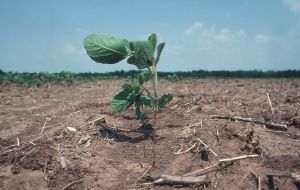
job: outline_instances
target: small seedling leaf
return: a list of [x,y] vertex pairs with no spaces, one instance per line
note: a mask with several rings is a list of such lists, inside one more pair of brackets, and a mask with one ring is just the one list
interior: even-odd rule
[[126,83],[122,86],[123,90],[128,92],[138,94],[140,91],[142,87],[141,86],[139,83],[133,82],[135,83]]
[[96,62],[100,63],[109,64],[113,64],[118,62],[122,60],[128,56],[132,53],[129,47],[129,43],[127,40],[123,39],[118,39],[110,36],[102,35],[98,35],[94,34],[94,35],[87,36],[84,40],[84,46],[86,51],[90,58]]
[[112,101],[111,106],[113,110],[113,111],[118,112],[123,112],[127,110],[130,106],[134,104],[134,100],[135,96],[134,94],[126,90],[123,90],[114,97]]
[[149,67],[152,63],[152,62],[154,55],[154,51],[152,47],[152,43],[151,42],[147,40],[148,41],[134,41],[130,42],[130,47],[131,51],[134,51],[134,59],[132,55],[127,61],[130,64],[132,64],[136,66],[137,68],[142,69]]
[[133,89],[131,84],[130,83],[127,83],[123,84],[122,88],[124,91],[133,92]]
[[138,83],[131,83],[132,88],[134,93],[139,93],[141,89],[141,85]]
[[146,82],[147,82],[152,78],[152,74],[148,71],[145,71],[141,72],[138,76],[138,80],[140,85],[142,85]]
[[148,41],[150,41],[152,45],[153,49],[153,53],[154,52],[157,44],[157,37],[155,33],[151,34],[148,38]]
[[161,108],[162,108],[173,99],[173,96],[170,94],[164,94],[160,99],[159,97],[158,103],[158,107]]
[[141,95],[139,98],[143,105],[148,106],[146,107],[151,107],[152,108],[155,104],[155,100],[153,99],[154,98],[148,95]]
[[157,50],[156,63],[158,63],[159,62],[162,51],[165,45],[165,43],[161,43],[157,46]]

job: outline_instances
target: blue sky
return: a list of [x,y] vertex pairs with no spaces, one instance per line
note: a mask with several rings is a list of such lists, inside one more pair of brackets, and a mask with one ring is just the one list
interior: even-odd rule
[[300,69],[300,0],[228,0],[224,1],[214,0],[117,0],[91,0],[87,1],[79,0],[0,0],[0,69],[7,71],[32,72],[56,72],[64,70],[76,72],[104,72],[118,70],[130,70],[135,68],[124,61],[114,65],[95,64],[85,53],[82,43],[84,38],[90,34],[108,34],[120,38],[131,40],[143,39],[153,32],[157,33],[160,41],[165,41],[166,45],[158,69],[162,71],[185,71],[202,69],[209,70],[273,70]]

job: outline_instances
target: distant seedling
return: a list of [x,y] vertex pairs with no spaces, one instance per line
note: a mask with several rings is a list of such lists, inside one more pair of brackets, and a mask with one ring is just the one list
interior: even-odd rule
[[[126,58],[128,64],[135,65],[138,69],[143,70],[136,79],[126,83],[122,86],[122,90],[113,98],[111,105],[114,112],[123,112],[128,110],[131,106],[135,106],[136,115],[139,119],[144,120],[144,115],[140,109],[144,106],[149,107],[153,109],[154,121],[154,128],[156,125],[156,112],[158,108],[162,108],[172,100],[173,96],[170,94],[165,94],[158,98],[158,84],[157,65],[160,59],[161,53],[166,43],[161,43],[157,45],[157,38],[156,34],[150,35],[147,40],[141,41],[129,41],[125,39],[119,39],[105,35],[94,35],[96,34],[85,37],[84,42],[84,46],[89,57],[96,62],[106,64],[115,64]],[[153,95],[144,87],[144,83],[152,79],[153,83]]]

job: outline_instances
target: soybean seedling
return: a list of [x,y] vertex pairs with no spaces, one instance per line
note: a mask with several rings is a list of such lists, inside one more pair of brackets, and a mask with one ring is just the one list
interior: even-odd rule
[[[105,35],[98,35],[94,34],[86,37],[84,40],[84,46],[89,57],[97,63],[110,64],[115,64],[127,58],[127,63],[134,65],[139,69],[143,71],[138,75],[138,79],[124,84],[121,91],[112,99],[111,106],[113,111],[118,112],[122,112],[127,111],[130,107],[134,105],[138,119],[144,120],[144,115],[140,109],[144,106],[149,107],[153,109],[154,124],[153,125],[155,129],[156,125],[156,113],[158,108],[162,108],[172,100],[173,96],[170,94],[165,94],[158,98],[158,84],[157,65],[160,59],[161,53],[166,43],[161,43],[157,45],[157,38],[156,34],[151,34],[146,41],[129,41],[125,39],[119,39]],[[144,86],[144,83],[152,79],[153,85],[153,91],[152,95]]]

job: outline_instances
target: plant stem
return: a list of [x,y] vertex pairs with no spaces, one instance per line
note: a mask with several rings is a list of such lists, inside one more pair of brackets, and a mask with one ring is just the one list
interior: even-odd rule
[[153,144],[154,142],[153,149],[153,161],[152,166],[155,167],[156,154],[155,153],[156,136],[156,129],[157,125],[156,120],[157,120],[156,115],[157,115],[156,110],[157,112],[157,108],[158,92],[157,94],[158,88],[158,80],[156,64],[154,61],[153,64],[151,68],[151,70],[153,74],[153,86],[154,94],[155,104],[153,108],[153,116],[154,120],[153,125]]
[[154,94],[155,99],[157,99],[158,95],[157,96],[158,86],[158,81],[157,70],[156,65],[153,65],[152,67],[153,73],[154,77],[153,75],[153,80]]
[[136,114],[138,118],[139,119],[143,121],[144,119],[143,113],[142,113],[140,109],[141,105],[140,103],[136,102],[135,101]]
[[[156,128],[157,127],[156,124],[156,112],[157,108],[158,92],[157,94],[158,88],[158,81],[157,70],[155,62],[152,66],[153,76],[153,86],[154,94],[154,98],[156,102],[153,109],[154,121],[154,132]],[[155,140],[155,136],[152,138],[154,138],[154,142]],[[154,134],[155,135],[155,131]]]

